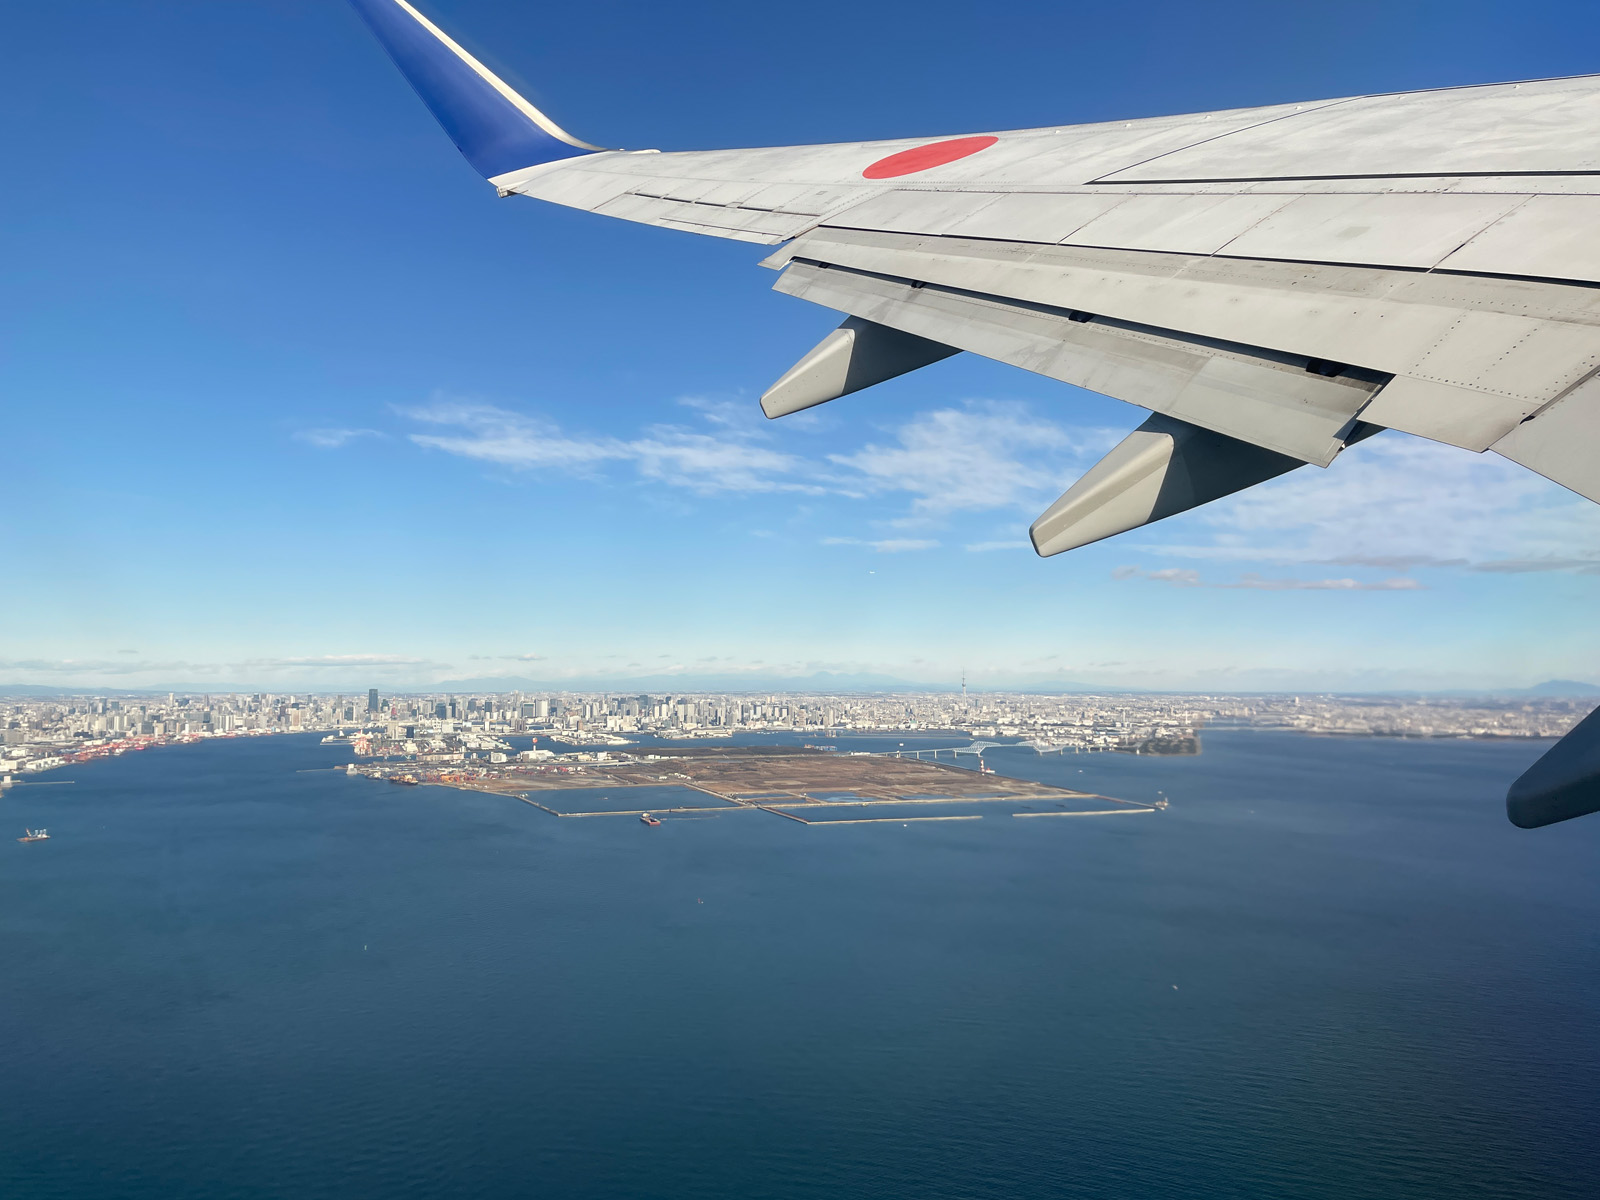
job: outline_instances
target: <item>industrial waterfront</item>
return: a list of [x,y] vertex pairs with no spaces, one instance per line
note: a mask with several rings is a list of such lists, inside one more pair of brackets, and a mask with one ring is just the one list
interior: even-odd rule
[[[525,761],[553,760],[561,749],[561,766],[583,765],[582,754],[619,750],[658,738],[718,741],[746,734],[801,734],[824,739],[845,734],[948,734],[952,749],[990,740],[1027,744],[1039,753],[1197,754],[1205,728],[1244,727],[1343,736],[1542,739],[1560,737],[1596,705],[1594,697],[1560,694],[1473,697],[1159,694],[896,693],[802,694],[636,694],[571,692],[425,693],[384,694],[374,689],[364,695],[251,693],[60,696],[0,699],[0,784],[77,763],[176,742],[316,731],[350,741],[359,756],[403,760],[430,769],[486,770],[518,757]],[[535,745],[515,751],[507,737],[532,737]]]

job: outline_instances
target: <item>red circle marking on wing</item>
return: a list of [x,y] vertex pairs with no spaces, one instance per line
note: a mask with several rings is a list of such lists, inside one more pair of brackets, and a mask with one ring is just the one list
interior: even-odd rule
[[862,171],[862,177],[871,180],[893,178],[915,173],[951,163],[974,154],[995,144],[999,139],[995,136],[984,135],[945,140],[898,152],[876,161]]

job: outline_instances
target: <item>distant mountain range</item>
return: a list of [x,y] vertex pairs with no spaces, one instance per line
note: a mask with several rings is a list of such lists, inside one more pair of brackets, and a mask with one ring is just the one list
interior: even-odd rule
[[1571,698],[1600,696],[1600,686],[1569,680],[1550,680],[1523,690],[1529,696]]

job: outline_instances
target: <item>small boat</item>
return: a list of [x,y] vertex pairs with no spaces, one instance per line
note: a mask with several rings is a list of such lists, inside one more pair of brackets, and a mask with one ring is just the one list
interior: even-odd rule
[[641,822],[649,826],[660,826],[662,822],[648,813],[643,813],[641,816]]
[[17,839],[20,842],[32,842],[44,840],[49,840],[49,835],[46,829],[29,829],[25,828],[25,836]]

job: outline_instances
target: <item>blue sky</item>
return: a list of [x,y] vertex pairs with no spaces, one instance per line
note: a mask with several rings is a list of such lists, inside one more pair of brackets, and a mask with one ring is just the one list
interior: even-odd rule
[[[1056,682],[1206,689],[1520,686],[1553,677],[1600,681],[1600,509],[1511,465],[1392,434],[1221,504],[1046,562],[1024,546],[1029,520],[1143,415],[1129,406],[966,355],[801,416],[766,423],[755,397],[838,319],[771,290],[762,250],[495,196],[458,156],[346,6],[336,0],[59,0],[12,11],[0,57],[0,120],[10,168],[0,204],[7,251],[0,261],[0,683],[403,687],[462,677],[762,679],[829,671],[998,686]],[[1591,4],[858,4],[849,8],[429,0],[426,9],[578,136],[606,144],[677,149],[963,133],[1595,70],[1600,14]]]

